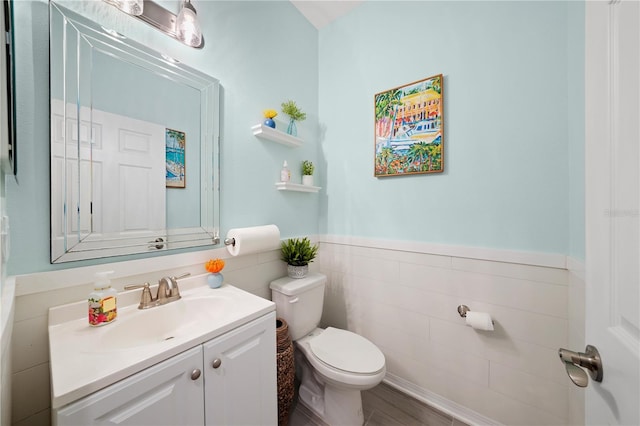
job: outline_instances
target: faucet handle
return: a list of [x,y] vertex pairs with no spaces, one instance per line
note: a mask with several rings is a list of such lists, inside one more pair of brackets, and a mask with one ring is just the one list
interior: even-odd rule
[[191,275],[191,274],[189,271],[178,276],[173,277],[174,280],[177,280],[185,278]]
[[177,276],[171,277],[171,279],[173,286],[170,290],[170,296],[173,296],[177,298],[180,298],[180,294],[179,287],[177,281],[178,280],[185,278],[191,275],[192,274],[188,272]]
[[152,296],[150,288],[150,284],[148,282],[142,285],[138,284],[132,285],[126,285],[123,290],[130,290],[135,289],[142,288],[141,299],[139,304],[138,309],[146,309],[152,307],[155,301]]

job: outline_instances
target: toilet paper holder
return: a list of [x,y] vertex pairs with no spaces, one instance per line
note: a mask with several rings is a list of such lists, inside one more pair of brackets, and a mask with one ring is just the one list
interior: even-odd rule
[[[467,313],[471,311],[469,307],[465,305],[459,305],[457,308],[457,310],[460,316],[466,319]],[[495,325],[495,321],[493,320],[492,319],[492,324]]]
[[225,238],[224,241],[224,245],[229,246],[227,245],[235,246],[235,238]]
[[466,318],[467,312],[471,311],[470,310],[470,308],[468,306],[464,305],[459,305],[457,308],[457,310],[460,316],[464,318]]

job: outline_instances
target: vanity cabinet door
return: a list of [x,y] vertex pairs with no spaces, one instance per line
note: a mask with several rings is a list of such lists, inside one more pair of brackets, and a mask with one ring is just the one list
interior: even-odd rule
[[202,370],[202,347],[199,346],[160,363],[62,408],[54,413],[54,425],[127,425],[136,426],[151,425],[155,426],[164,425],[204,425],[203,375],[194,374],[195,370]]
[[269,314],[211,341],[204,344],[205,398],[205,420],[207,425],[277,425],[276,335],[275,330],[275,312]]

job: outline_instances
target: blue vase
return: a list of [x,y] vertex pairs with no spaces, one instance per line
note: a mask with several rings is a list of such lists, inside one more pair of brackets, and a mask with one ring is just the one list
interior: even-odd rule
[[291,119],[288,126],[287,130],[287,134],[294,136],[297,136],[297,129],[296,125],[295,120]]
[[275,129],[276,128],[276,124],[274,120],[270,118],[268,118],[264,121],[264,125]]
[[210,288],[219,288],[222,284],[224,279],[222,274],[220,273],[212,273],[208,275],[207,280],[208,284]]

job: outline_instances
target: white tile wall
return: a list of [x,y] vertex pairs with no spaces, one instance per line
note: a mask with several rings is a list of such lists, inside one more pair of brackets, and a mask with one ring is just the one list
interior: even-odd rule
[[[328,275],[323,324],[343,327],[362,334],[378,345],[386,355],[389,377],[410,383],[427,394],[435,394],[452,402],[452,406],[461,405],[499,423],[514,425],[540,425],[565,424],[569,422],[570,389],[564,369],[557,356],[557,348],[569,345],[569,274],[566,269],[505,262],[439,255],[381,248],[378,244],[367,247],[359,241],[358,246],[340,243],[322,242],[318,260],[320,271]],[[465,325],[457,310],[458,304],[465,304],[473,310],[490,312],[495,322],[495,332],[476,331]],[[506,259],[522,258],[514,255]]]
[[49,363],[47,362],[14,373],[12,379],[13,383],[12,400],[12,417],[14,421],[25,419],[50,407],[50,384]]
[[[11,301],[14,297],[13,290],[13,281],[10,282],[4,281],[0,290],[0,318],[0,416],[0,425],[9,424],[11,419],[11,382],[12,378],[11,353],[11,340],[13,332],[12,326],[14,315],[14,309]],[[11,291],[8,291],[10,286]]]
[[[583,263],[570,257],[569,262],[570,279],[569,277],[569,345],[568,349],[581,351],[586,347],[585,332],[585,267]],[[571,385],[569,396],[569,424],[574,425],[585,425],[585,393],[584,389]]]

